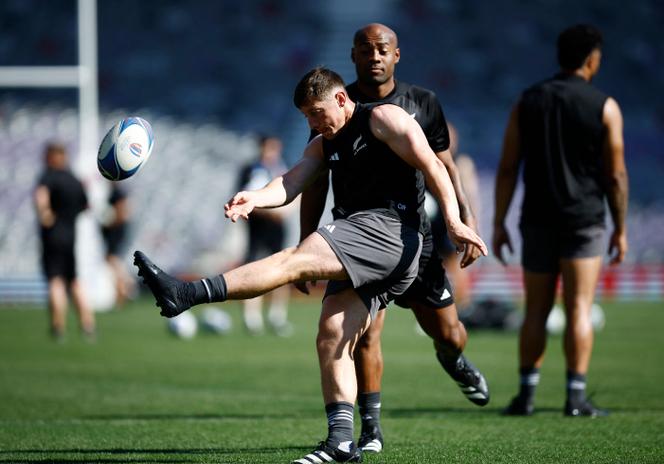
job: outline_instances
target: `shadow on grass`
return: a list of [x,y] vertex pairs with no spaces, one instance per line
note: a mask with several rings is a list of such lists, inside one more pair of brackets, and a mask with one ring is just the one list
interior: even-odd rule
[[[90,463],[130,463],[153,462],[184,463],[198,462],[199,458],[192,455],[234,455],[240,453],[255,453],[259,454],[272,453],[280,453],[284,451],[304,451],[309,450],[311,446],[284,446],[277,448],[273,447],[255,448],[204,448],[162,449],[52,449],[30,449],[0,450],[0,463],[32,464],[37,463],[67,464]],[[41,457],[35,458],[4,458],[3,455],[36,455],[55,456],[50,458]],[[92,455],[110,455],[114,456],[96,458]],[[173,455],[173,459],[162,456],[158,455]],[[75,457],[65,456],[58,458],[59,455],[72,455]],[[193,456],[188,460],[182,456]],[[150,457],[133,457],[147,455]]]
[[307,411],[288,414],[287,413],[271,414],[179,414],[175,413],[153,414],[118,414],[96,415],[84,416],[78,420],[89,420],[94,421],[98,420],[105,421],[148,421],[171,420],[198,420],[202,421],[231,420],[282,419],[313,418],[317,418],[321,415],[319,411]]
[[483,416],[500,413],[502,409],[497,407],[457,408],[423,407],[421,408],[396,408],[384,409],[381,413],[383,417],[390,418],[428,417],[443,417],[447,415],[483,415]]
[[[504,416],[502,412],[505,406],[501,406],[468,408],[430,408],[426,407],[420,408],[406,408],[386,409],[382,411],[382,416],[386,418],[407,418],[416,417],[443,418],[448,415],[463,415],[466,417],[485,417],[488,415],[496,415],[507,418],[522,417],[526,416]],[[536,407],[533,415],[559,415],[564,418],[562,404],[560,408],[548,407]],[[608,409],[610,413],[618,413],[626,411],[631,412],[635,410],[616,407],[612,407]],[[647,411],[657,411],[659,408],[648,408]]]

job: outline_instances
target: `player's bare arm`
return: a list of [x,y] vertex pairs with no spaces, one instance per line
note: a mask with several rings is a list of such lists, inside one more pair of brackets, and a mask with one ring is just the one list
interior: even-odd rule
[[312,182],[317,178],[324,169],[322,144],[320,136],[312,140],[306,148],[302,158],[296,165],[283,175],[275,178],[264,187],[258,190],[250,191],[241,191],[234,195],[224,207],[226,216],[234,222],[240,217],[247,219],[254,208],[272,208],[282,206],[291,202]]
[[50,194],[49,190],[46,186],[42,185],[35,190],[34,198],[37,214],[40,223],[43,227],[48,228],[52,227],[55,222],[55,215],[50,205]]
[[623,120],[620,108],[615,99],[609,98],[604,105],[603,114],[603,123],[606,129],[603,151],[605,173],[606,192],[614,228],[609,244],[609,252],[612,256],[611,265],[619,264],[624,260],[628,247],[626,225],[626,219],[628,200],[628,177],[624,159]]
[[370,121],[370,125],[373,135],[385,143],[399,156],[410,165],[422,171],[428,187],[438,201],[445,217],[450,237],[457,246],[468,244],[473,244],[479,247],[483,254],[487,254],[486,246],[480,237],[460,220],[459,210],[453,186],[444,166],[431,149],[421,128],[402,108],[394,105],[382,105],[373,109]]
[[[445,167],[452,183],[458,204],[461,221],[477,233],[478,232],[476,220],[471,208],[469,200],[462,185],[460,173],[449,149],[444,151],[436,152],[436,156],[441,160]],[[481,256],[480,250],[473,245],[468,245],[460,262],[460,267],[464,268],[468,266]]]
[[513,108],[509,119],[504,138],[501,158],[496,178],[495,195],[495,207],[492,242],[493,253],[502,264],[506,264],[501,250],[506,245],[511,254],[513,250],[509,234],[504,223],[515,189],[518,178],[519,167],[521,160],[519,143],[518,104]]

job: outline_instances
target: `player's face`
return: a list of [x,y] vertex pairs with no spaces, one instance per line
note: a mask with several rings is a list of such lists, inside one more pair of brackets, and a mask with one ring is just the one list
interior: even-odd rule
[[396,46],[395,41],[390,35],[380,31],[369,31],[358,41],[354,45],[352,52],[352,59],[355,64],[356,72],[359,81],[368,85],[380,85],[392,79],[394,72],[395,65],[399,62],[400,52]]
[[[300,109],[307,119],[308,124],[311,129],[319,133],[326,139],[333,139],[345,123],[345,114],[343,108],[343,103],[340,99],[339,92],[320,100],[311,101],[302,106]],[[341,100],[346,101],[342,97]]]

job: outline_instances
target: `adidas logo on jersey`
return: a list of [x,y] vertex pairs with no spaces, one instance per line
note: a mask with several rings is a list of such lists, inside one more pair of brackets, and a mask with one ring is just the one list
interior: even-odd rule
[[337,226],[329,224],[324,226],[330,233],[334,233],[333,232],[336,227]]
[[339,160],[339,156],[336,152],[327,159],[330,161],[337,161]]
[[440,300],[443,300],[448,298],[452,296],[448,290],[449,289],[444,289],[444,291],[440,298]]

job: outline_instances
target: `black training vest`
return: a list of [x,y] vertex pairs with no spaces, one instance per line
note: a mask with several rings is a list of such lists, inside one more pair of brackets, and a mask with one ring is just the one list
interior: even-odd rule
[[405,162],[384,143],[374,137],[370,129],[369,120],[372,109],[378,104],[365,104],[357,103],[352,117],[336,136],[330,140],[323,138],[324,159],[332,174],[332,186],[335,202],[333,213],[335,218],[345,217],[355,212],[369,209],[376,210],[380,213],[399,218],[404,223],[418,230],[422,227],[423,202],[422,173]]
[[605,132],[602,119],[604,105],[608,97],[578,76],[560,74],[534,86],[524,92],[519,104],[520,153],[524,161],[523,177],[525,188],[521,219],[522,223],[542,225],[555,225],[563,227],[582,227],[604,223],[605,213],[602,171],[602,150]]

